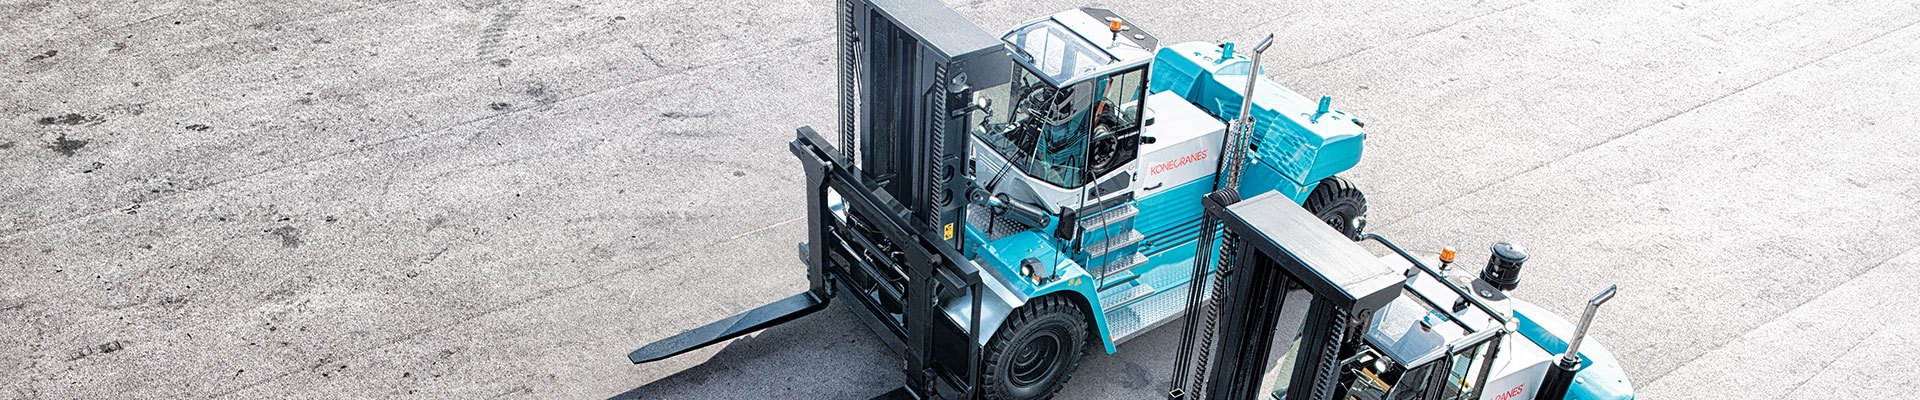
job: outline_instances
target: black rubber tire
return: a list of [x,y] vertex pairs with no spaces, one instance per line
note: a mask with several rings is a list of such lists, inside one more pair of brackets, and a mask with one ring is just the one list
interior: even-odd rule
[[1343,178],[1337,176],[1325,178],[1310,194],[1302,206],[1351,240],[1359,240],[1366,226],[1366,215],[1367,207],[1364,194],[1351,183]]
[[1050,398],[1061,389],[1074,371],[1088,341],[1088,324],[1083,309],[1061,296],[1043,296],[1015,311],[1001,327],[987,346],[983,362],[982,391],[986,399],[1025,400]]

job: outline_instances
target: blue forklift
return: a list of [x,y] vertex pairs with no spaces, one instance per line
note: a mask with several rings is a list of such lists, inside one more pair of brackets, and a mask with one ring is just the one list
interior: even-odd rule
[[1219,190],[1284,198],[1348,241],[1364,238],[1366,203],[1361,191],[1337,175],[1359,163],[1365,133],[1362,121],[1264,78],[1258,68],[1259,53],[1272,43],[1272,36],[1245,53],[1231,43],[1192,42],[1161,46],[1155,37],[1108,9],[1082,8],[1028,21],[995,37],[936,0],[839,0],[836,5],[838,38],[838,142],[802,126],[790,146],[806,172],[807,239],[798,248],[810,282],[806,292],[652,343],[628,354],[634,364],[657,361],[823,310],[832,299],[850,299],[861,319],[903,357],[906,385],[883,398],[1027,399],[1051,397],[1066,382],[1088,346],[1115,353],[1117,345],[1184,316],[1210,272],[1221,227],[1209,221],[1201,198]]

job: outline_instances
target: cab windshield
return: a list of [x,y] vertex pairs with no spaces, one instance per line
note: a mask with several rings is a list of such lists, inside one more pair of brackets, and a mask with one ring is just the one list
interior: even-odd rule
[[1055,88],[1025,69],[1016,66],[1011,83],[984,91],[994,104],[1011,104],[1000,108],[1008,110],[994,113],[988,117],[984,129],[975,131],[978,137],[1020,170],[1057,186],[1068,188],[1078,187],[1085,183],[1086,117],[1079,111],[1092,101],[1081,94],[1090,94],[1091,90],[1081,90],[1092,84],[1087,82],[1063,88]]
[[1137,145],[1140,116],[1139,101],[1145,85],[1145,68],[1140,68],[1096,79],[1089,79],[1064,87],[1055,87],[1027,68],[1015,64],[1010,83],[980,91],[990,105],[980,127],[973,132],[976,136],[1026,174],[1063,188],[1077,188],[1134,160]]

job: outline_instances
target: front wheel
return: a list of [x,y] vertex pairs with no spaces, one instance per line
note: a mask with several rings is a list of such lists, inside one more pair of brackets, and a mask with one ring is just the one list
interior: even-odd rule
[[1363,233],[1366,223],[1366,201],[1363,193],[1350,182],[1339,176],[1324,178],[1303,203],[1304,208],[1351,240],[1358,240]]
[[1058,392],[1073,372],[1087,342],[1087,320],[1082,309],[1059,295],[1039,298],[1016,311],[1002,326],[987,346],[983,368],[982,386],[986,399],[1046,399]]

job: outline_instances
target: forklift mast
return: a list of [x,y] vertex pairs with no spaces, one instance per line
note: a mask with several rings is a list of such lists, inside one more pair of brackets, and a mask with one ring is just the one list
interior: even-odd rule
[[[804,126],[791,146],[808,173],[809,234],[803,250],[814,292],[851,299],[873,318],[861,318],[904,358],[905,386],[881,397],[920,398],[974,398],[980,385],[982,273],[962,252],[968,197],[972,185],[967,127],[971,126],[973,90],[1007,83],[1011,62],[999,40],[936,0],[839,0],[837,7],[838,24],[839,150]],[[940,306],[943,300],[971,298],[965,321],[949,318]]]
[[912,214],[917,229],[927,230],[958,249],[963,236],[956,225],[965,221],[969,146],[967,133],[973,89],[1001,85],[1008,80],[1010,60],[999,39],[935,0],[839,0],[839,131],[843,158],[859,160],[860,177],[873,188],[888,194]]

